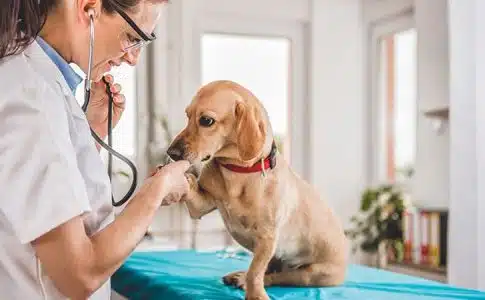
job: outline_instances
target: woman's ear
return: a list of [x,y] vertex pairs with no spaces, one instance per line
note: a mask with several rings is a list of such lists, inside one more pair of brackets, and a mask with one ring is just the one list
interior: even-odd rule
[[84,23],[88,26],[89,26],[90,18],[92,15],[93,19],[97,19],[101,10],[102,6],[102,1],[100,0],[78,0],[77,3],[78,16],[82,21]]
[[245,103],[241,102],[237,102],[235,112],[237,125],[236,128],[237,146],[240,158],[244,161],[248,161],[255,158],[262,150],[266,136],[266,130],[264,124],[260,115],[258,114],[256,109]]

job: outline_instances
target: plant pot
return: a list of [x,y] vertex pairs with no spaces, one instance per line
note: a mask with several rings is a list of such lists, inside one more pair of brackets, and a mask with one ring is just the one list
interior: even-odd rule
[[388,264],[387,246],[387,242],[381,242],[378,247],[378,249],[376,255],[376,264],[377,268],[386,268]]
[[358,258],[357,259],[358,263],[360,263],[364,265],[372,267],[376,267],[376,264],[378,260],[377,257],[377,252],[360,252],[360,254]]

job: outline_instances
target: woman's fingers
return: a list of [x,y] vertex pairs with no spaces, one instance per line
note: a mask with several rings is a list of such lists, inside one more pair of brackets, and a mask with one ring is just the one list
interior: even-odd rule
[[[108,74],[104,76],[105,81],[108,83],[110,91],[114,94],[118,94],[121,92],[122,88],[120,84],[116,83],[114,83],[114,78],[112,75]],[[104,88],[106,88],[105,83],[104,81],[100,81],[95,83],[95,84],[99,85],[103,84],[104,86]]]
[[108,74],[104,76],[105,80],[110,84],[112,84],[114,81],[114,77],[110,74]]
[[110,84],[110,91],[115,94],[120,93],[121,91],[121,85],[117,83],[115,84]]
[[163,165],[161,164],[157,165],[152,171],[150,177],[156,175],[163,167]]
[[118,94],[113,97],[114,104],[118,107],[120,108],[124,108],[126,100],[126,97],[122,94]]
[[168,206],[174,203],[180,202],[181,198],[179,195],[175,194],[169,194],[163,199],[162,204],[164,206]]

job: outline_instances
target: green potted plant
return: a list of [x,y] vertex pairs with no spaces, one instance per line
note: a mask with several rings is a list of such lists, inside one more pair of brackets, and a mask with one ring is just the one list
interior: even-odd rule
[[377,256],[377,267],[384,267],[387,262],[388,255],[392,254],[397,262],[403,259],[403,229],[402,220],[405,207],[404,194],[396,185],[385,184],[375,187],[368,187],[362,194],[361,198],[360,211],[355,215],[351,219],[352,228],[346,231],[347,236],[353,241],[352,252],[355,253],[359,247],[365,253]]

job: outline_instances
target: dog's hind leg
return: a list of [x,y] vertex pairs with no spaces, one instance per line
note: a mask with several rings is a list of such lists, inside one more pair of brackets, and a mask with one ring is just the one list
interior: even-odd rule
[[313,287],[317,287],[336,286],[342,284],[345,278],[345,271],[342,267],[326,263],[319,264],[312,264],[301,267],[297,269],[289,270],[285,270],[281,272],[270,273],[266,274],[264,280],[265,286],[290,286]]

